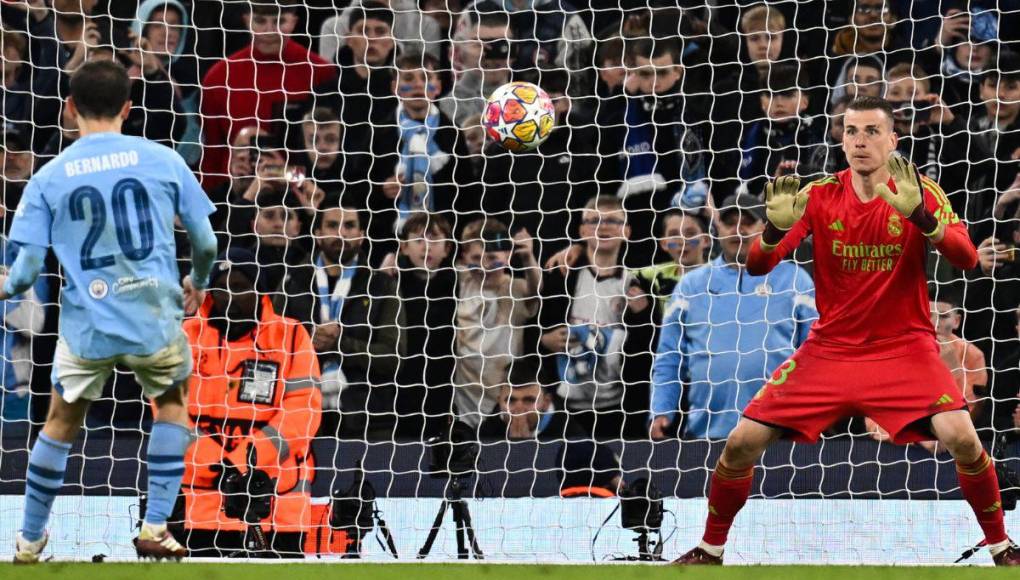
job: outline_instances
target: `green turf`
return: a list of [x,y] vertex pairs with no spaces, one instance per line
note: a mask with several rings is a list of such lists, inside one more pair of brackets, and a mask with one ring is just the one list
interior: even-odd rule
[[602,578],[617,580],[695,579],[812,580],[854,580],[897,579],[951,580],[1020,578],[1016,571],[983,567],[926,568],[910,567],[817,567],[813,566],[693,568],[637,565],[609,566],[561,566],[405,564],[349,564],[323,565],[281,564],[263,565],[241,564],[130,564],[49,563],[30,567],[17,567],[7,564],[0,565],[0,577],[4,580],[40,580],[52,578],[62,580],[323,580],[334,578],[365,580],[409,580],[426,579],[459,580],[529,580],[534,578],[556,580],[596,580]]

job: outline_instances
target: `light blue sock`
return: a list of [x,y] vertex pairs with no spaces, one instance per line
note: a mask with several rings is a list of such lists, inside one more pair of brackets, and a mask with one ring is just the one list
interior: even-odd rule
[[154,422],[149,439],[147,459],[148,465],[148,498],[145,517],[146,523],[157,525],[165,524],[177,499],[184,470],[184,454],[191,441],[191,433],[189,429],[178,424],[165,422]]
[[42,537],[49,518],[54,500],[63,484],[67,460],[71,444],[54,440],[44,434],[40,433],[31,451],[26,478],[26,493],[24,517],[21,531],[24,538],[29,541],[37,541]]

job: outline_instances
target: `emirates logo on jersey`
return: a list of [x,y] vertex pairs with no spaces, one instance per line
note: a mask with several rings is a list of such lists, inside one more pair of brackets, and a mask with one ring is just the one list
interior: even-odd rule
[[901,218],[898,214],[893,213],[889,217],[887,225],[887,230],[890,236],[897,237],[903,234],[903,224]]

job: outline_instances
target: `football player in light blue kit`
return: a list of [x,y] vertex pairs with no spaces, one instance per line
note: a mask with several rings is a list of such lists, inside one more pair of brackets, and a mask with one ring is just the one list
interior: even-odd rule
[[135,544],[139,556],[180,558],[187,552],[166,529],[166,522],[178,493],[184,469],[183,457],[191,437],[183,388],[192,370],[190,348],[182,330],[183,300],[173,234],[176,217],[188,232],[192,246],[193,273],[185,282],[194,296],[204,290],[216,252],[216,238],[207,217],[215,210],[184,161],[172,150],[141,138],[120,135],[121,126],[129,111],[129,78],[121,64],[95,61],[85,64],[72,75],[67,108],[78,121],[81,138],[34,175],[25,190],[10,232],[10,241],[22,246],[8,276],[1,276],[0,300],[25,292],[40,273],[48,247],[52,247],[66,276],[61,296],[60,335],[52,371],[53,393],[47,420],[31,451],[27,473],[24,520],[16,541],[15,563],[36,563],[47,541],[46,525],[54,499],[62,486],[68,453],[79,431],[90,401],[98,398],[116,363],[129,367],[156,408],[147,454],[148,502],[144,523]]

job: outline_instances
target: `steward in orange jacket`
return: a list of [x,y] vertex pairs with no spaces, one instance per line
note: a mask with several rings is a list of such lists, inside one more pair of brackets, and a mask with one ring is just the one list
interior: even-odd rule
[[[321,420],[320,370],[311,339],[302,324],[274,313],[270,299],[255,292],[255,282],[259,277],[254,255],[246,250],[232,248],[217,262],[210,278],[212,284],[196,316],[184,322],[194,358],[194,373],[189,384],[188,411],[199,436],[185,456],[186,468],[182,486],[185,502],[185,526],[192,555],[224,555],[241,548],[246,524],[225,514],[219,485],[224,469],[236,468],[242,475],[252,468],[263,471],[276,482],[270,513],[260,524],[271,544],[271,551],[301,552],[302,536],[311,526],[311,486],[314,476],[314,463],[310,446]],[[256,457],[257,465],[249,465],[249,458]]]

